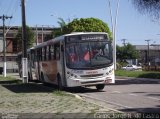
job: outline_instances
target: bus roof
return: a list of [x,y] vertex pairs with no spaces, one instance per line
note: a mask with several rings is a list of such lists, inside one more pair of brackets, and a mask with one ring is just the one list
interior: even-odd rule
[[64,35],[65,36],[77,35],[90,34],[108,34],[105,32],[72,32],[72,33]]
[[63,35],[52,39],[42,43],[34,47],[36,50],[36,48],[40,48],[47,45],[50,45],[57,42],[62,41],[63,41],[66,36],[80,35],[87,34],[85,35],[90,34],[106,34],[107,36],[107,33],[105,32],[71,32],[73,33]]

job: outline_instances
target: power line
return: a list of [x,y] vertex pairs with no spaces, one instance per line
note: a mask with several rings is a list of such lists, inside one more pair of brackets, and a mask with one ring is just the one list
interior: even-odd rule
[[[17,1],[13,0],[8,0],[8,2],[1,0],[0,1],[0,13],[6,14],[10,14],[10,16],[14,16],[12,15],[15,14],[15,13],[19,7],[17,5],[19,4],[16,4],[20,1],[15,0]],[[12,19],[8,20],[5,24],[7,25],[5,26],[10,26]],[[4,9],[1,9],[2,8]]]
[[[12,10],[13,12],[12,11],[11,16],[15,16],[13,15],[15,14],[17,10],[19,5],[18,1],[16,1],[14,5],[14,9]],[[8,26],[10,26],[12,20],[12,23],[14,23],[13,20],[10,19],[9,23],[8,21]],[[8,27],[8,29],[9,29],[9,28]]]
[[10,1],[11,2],[7,3],[8,4],[8,8],[7,8],[5,13],[8,14],[10,9],[12,9],[13,1],[14,0]]

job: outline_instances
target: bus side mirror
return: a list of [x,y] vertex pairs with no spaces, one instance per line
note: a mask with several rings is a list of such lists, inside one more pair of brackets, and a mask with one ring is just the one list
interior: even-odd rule
[[62,44],[61,47],[61,51],[64,52],[64,48]]

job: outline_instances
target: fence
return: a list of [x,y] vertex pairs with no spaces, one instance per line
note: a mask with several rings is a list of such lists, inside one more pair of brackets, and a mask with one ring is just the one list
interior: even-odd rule
[[160,71],[160,66],[156,65],[154,66],[144,66],[143,65],[142,70],[147,71]]

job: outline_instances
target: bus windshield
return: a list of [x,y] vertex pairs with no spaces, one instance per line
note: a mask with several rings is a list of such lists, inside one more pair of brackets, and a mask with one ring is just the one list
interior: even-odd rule
[[66,46],[66,64],[68,68],[79,69],[88,69],[92,68],[105,67],[113,63],[112,51],[111,42],[105,41],[92,41],[88,42],[81,42],[67,43]]

